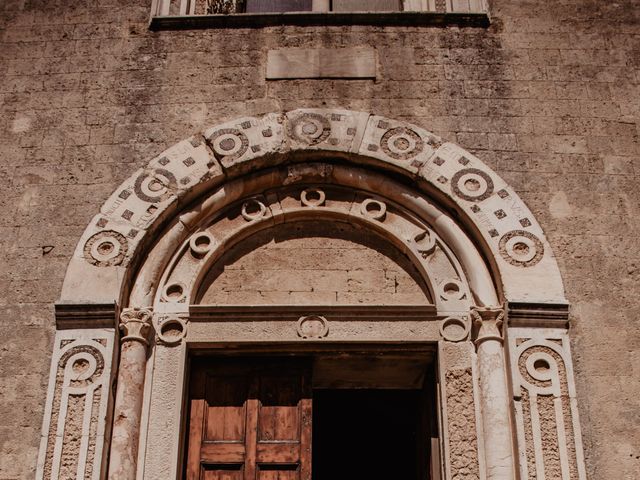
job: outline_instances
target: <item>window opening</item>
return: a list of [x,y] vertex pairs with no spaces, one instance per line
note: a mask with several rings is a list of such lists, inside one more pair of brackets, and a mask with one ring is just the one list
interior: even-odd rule
[[489,22],[485,0],[438,1],[434,0],[153,0],[150,28],[186,28],[256,26],[263,26],[287,24],[317,25],[369,24],[373,25],[388,24],[451,24],[481,26],[488,26]]

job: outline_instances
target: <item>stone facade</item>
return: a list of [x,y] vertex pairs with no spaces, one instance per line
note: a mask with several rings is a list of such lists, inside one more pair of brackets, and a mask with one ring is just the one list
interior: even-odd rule
[[[142,232],[172,205],[183,207],[181,193],[196,185],[215,186],[216,173],[237,166],[238,176],[246,171],[237,152],[219,157],[220,170],[210,173],[209,156],[228,147],[229,130],[249,121],[253,132],[286,112],[289,129],[261,139],[264,148],[275,148],[279,134],[309,149],[315,143],[296,122],[296,108],[319,108],[370,112],[390,118],[387,128],[362,133],[368,144],[382,147],[367,154],[375,168],[376,154],[403,170],[405,149],[418,144],[415,136],[395,129],[413,123],[423,152],[449,141],[467,149],[495,171],[532,211],[531,223],[537,219],[549,242],[541,247],[556,255],[571,311],[571,332],[529,330],[548,320],[523,316],[505,341],[512,375],[510,394],[516,405],[516,420],[522,478],[581,478],[576,442],[559,442],[560,437],[572,438],[579,412],[587,478],[634,479],[640,469],[638,395],[640,329],[636,326],[638,261],[635,245],[640,228],[636,182],[639,99],[639,14],[634,2],[564,1],[554,3],[490,1],[491,25],[487,28],[375,26],[299,26],[150,32],[148,26],[150,2],[8,1],[0,5],[0,151],[5,219],[0,225],[3,255],[0,279],[7,293],[0,303],[4,335],[1,351],[0,479],[34,478],[37,468],[48,474],[47,460],[60,448],[62,477],[103,455],[95,419],[109,412],[101,397],[108,375],[99,358],[111,356],[115,313],[85,312],[67,315],[68,323],[100,318],[101,336],[66,339],[63,329],[55,336],[54,303],[60,297],[66,268],[73,256],[98,268],[130,261],[137,245],[130,224]],[[265,80],[268,50],[291,48],[348,48],[376,49],[376,79]],[[73,395],[66,412],[79,411],[92,398],[87,423],[74,422],[75,436],[85,439],[82,458],[67,458],[48,419],[47,390],[61,393],[70,382],[82,383],[83,395]],[[191,184],[174,184],[167,195],[156,190],[148,168],[160,168],[162,158],[192,158],[199,175]],[[442,358],[451,359],[447,387],[471,397],[475,365],[461,354],[471,343],[447,342]],[[471,479],[485,466],[461,452],[477,440],[473,431],[455,431],[450,454],[460,453],[453,468],[466,468]],[[520,211],[507,197],[498,197],[509,207],[474,213],[472,193],[459,190],[458,196],[481,225],[498,224],[502,215]],[[509,252],[514,243],[504,230],[495,240],[496,258],[507,268],[522,268]],[[451,426],[465,418],[479,422],[480,413],[457,401],[447,406]],[[363,283],[379,275],[385,262],[373,254],[357,274]],[[327,270],[328,283],[354,285],[353,276],[339,268]],[[340,145],[324,145],[323,150],[349,151],[354,142],[346,127]],[[123,207],[122,191],[135,192],[141,200],[137,210]],[[536,370],[536,360],[559,373],[555,382]],[[97,225],[99,215],[124,219],[114,227]],[[228,282],[222,288],[231,298],[247,284]],[[268,294],[278,299],[292,295],[285,283]],[[530,427],[534,409],[542,416],[541,433]],[[202,131],[212,150],[188,139]],[[169,347],[164,349],[168,367],[179,369]],[[528,248],[540,251],[540,243],[524,234]],[[250,157],[263,158],[248,145],[237,143]],[[390,150],[400,132],[404,151]],[[417,292],[406,272],[407,291]],[[117,253],[98,248],[107,241]],[[520,264],[540,261],[536,253]],[[306,118],[325,124],[309,110]],[[575,392],[566,378],[576,376]],[[68,351],[81,356],[71,364]],[[98,472],[84,468],[87,479]],[[432,133],[441,138],[431,146]]]

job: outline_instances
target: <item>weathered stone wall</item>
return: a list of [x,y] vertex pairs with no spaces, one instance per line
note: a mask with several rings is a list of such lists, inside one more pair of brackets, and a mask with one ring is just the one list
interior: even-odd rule
[[[640,230],[640,195],[636,186],[638,119],[640,111],[640,12],[635,1],[567,0],[548,2],[492,0],[492,26],[488,29],[393,27],[289,27],[254,29],[149,32],[147,25],[150,1],[4,0],[0,6],[0,204],[6,213],[0,221],[0,281],[5,293],[0,299],[3,338],[0,348],[0,479],[31,478],[35,467],[52,343],[53,304],[60,291],[65,267],[86,224],[119,183],[161,150],[201,129],[229,118],[300,107],[345,107],[412,121],[476,153],[516,189],[542,224],[559,260],[573,312],[573,350],[589,478],[634,479],[640,469],[640,334],[637,286],[640,275],[637,240]],[[345,47],[374,46],[378,54],[378,80],[264,80],[267,49],[285,47]]]

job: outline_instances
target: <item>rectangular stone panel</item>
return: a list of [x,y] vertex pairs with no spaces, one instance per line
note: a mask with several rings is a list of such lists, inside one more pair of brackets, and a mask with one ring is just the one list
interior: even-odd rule
[[282,79],[307,78],[376,78],[376,59],[375,50],[371,48],[343,48],[325,49],[286,48],[286,49],[269,50],[267,58],[267,67],[266,78],[271,80]]

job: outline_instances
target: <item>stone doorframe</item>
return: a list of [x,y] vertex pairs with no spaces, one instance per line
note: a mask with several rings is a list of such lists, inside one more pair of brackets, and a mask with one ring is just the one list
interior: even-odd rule
[[[88,478],[179,478],[186,364],[190,349],[216,346],[230,341],[251,344],[263,342],[412,342],[437,344],[440,381],[443,478],[522,479],[586,479],[568,336],[568,308],[558,267],[540,226],[517,194],[478,158],[414,125],[361,112],[333,109],[303,109],[226,122],[169,148],[123,182],[88,225],[69,264],[60,301],[56,305],[57,327],[37,471],[37,479]],[[405,253],[421,274],[430,291],[431,305],[390,309],[358,309],[351,306],[279,308],[277,319],[262,308],[257,331],[245,318],[248,310],[198,305],[198,291],[206,272],[223,252],[259,230],[306,219],[350,222],[363,226]],[[386,329],[393,315],[394,330]]]

